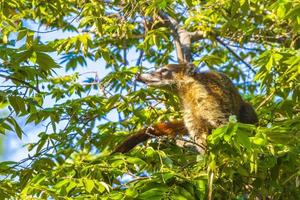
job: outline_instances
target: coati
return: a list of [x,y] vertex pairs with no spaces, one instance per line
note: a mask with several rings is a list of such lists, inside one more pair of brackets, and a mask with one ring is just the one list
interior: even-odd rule
[[120,152],[124,153],[130,150],[139,143],[149,139],[153,135],[157,136],[168,135],[184,134],[188,132],[191,138],[196,144],[205,146],[206,139],[212,130],[227,123],[230,115],[235,115],[238,121],[244,123],[254,124],[258,122],[257,116],[252,106],[243,100],[230,79],[224,73],[208,71],[210,72],[195,73],[195,67],[191,64],[169,64],[150,73],[141,74],[137,74],[136,80],[144,83],[149,86],[172,90],[181,98],[183,113],[183,121],[166,122],[154,124],[153,126],[140,130],[128,138],[120,145],[116,148],[114,152]]

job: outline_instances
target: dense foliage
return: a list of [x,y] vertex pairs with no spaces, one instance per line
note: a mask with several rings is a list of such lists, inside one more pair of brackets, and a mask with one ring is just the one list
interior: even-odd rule
[[[0,134],[15,133],[21,139],[26,134],[30,137],[31,132],[25,134],[18,122],[22,119],[32,126],[44,125],[44,129],[38,134],[39,140],[26,146],[31,152],[31,156],[19,162],[0,162],[0,199],[6,199],[143,199],[253,199],[300,199],[300,49],[300,2],[295,0],[209,0],[205,1],[197,0],[176,1],[170,0],[55,0],[51,1],[37,0],[1,0],[0,7],[0,106],[3,111],[8,109],[9,113],[0,119]],[[175,43],[178,39],[172,26],[174,21],[176,26],[192,35],[189,60],[202,70],[209,69],[223,71],[232,79],[245,99],[251,101],[257,111],[260,121],[258,126],[237,123],[232,116],[229,125],[216,129],[208,139],[209,151],[204,155],[176,146],[174,141],[168,138],[154,139],[126,154],[109,154],[129,134],[152,123],[181,117],[179,99],[169,92],[138,86],[134,81],[134,74],[149,67],[177,62]],[[93,62],[97,64],[97,70],[91,72],[88,65]],[[60,75],[63,68],[69,75]],[[83,72],[89,73],[83,80]],[[50,33],[58,37],[48,37]]]

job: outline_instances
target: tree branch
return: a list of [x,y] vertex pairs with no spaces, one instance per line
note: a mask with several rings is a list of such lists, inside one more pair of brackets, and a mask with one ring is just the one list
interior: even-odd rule
[[179,63],[186,63],[190,62],[191,55],[190,51],[191,47],[191,41],[190,36],[189,36],[187,31],[181,28],[178,22],[173,18],[165,14],[164,12],[160,11],[159,10],[159,15],[163,20],[169,28],[171,28],[174,39],[175,47],[178,60]]
[[180,41],[181,49],[184,59],[184,63],[189,63],[191,60],[191,38],[189,32],[184,29],[180,29],[178,32]]
[[141,64],[144,53],[144,51],[142,50],[140,50],[138,58],[136,62],[136,66],[140,66]]
[[192,42],[197,41],[201,39],[205,38],[206,34],[204,31],[196,31],[192,32],[189,32],[189,34],[191,38]]
[[0,74],[0,77],[7,79],[9,79],[20,83],[23,84],[39,93],[40,93],[40,92],[39,88],[38,88],[34,86],[29,83],[26,82],[22,80],[20,80],[16,78],[9,76],[7,76]]
[[220,39],[216,36],[215,35],[215,40],[223,46],[230,52],[231,52],[233,56],[234,56],[239,60],[250,70],[255,74],[256,74],[256,71],[252,68],[250,64],[249,64],[245,61],[232,49],[227,45]]

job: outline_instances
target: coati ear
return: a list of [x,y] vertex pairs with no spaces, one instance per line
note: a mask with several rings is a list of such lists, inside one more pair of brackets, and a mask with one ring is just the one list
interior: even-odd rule
[[186,66],[186,74],[189,75],[194,75],[196,72],[196,66],[195,65],[191,63],[187,63]]

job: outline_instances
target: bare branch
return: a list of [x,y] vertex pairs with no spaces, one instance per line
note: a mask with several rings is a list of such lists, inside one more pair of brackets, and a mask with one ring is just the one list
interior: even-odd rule
[[189,32],[188,33],[185,29],[181,29],[178,31],[180,43],[181,49],[182,55],[183,53],[184,61],[185,63],[189,63],[191,60],[191,38]]
[[245,61],[232,49],[227,45],[220,39],[219,39],[216,35],[215,40],[223,46],[230,52],[231,52],[233,56],[234,56],[239,60],[250,70],[255,74],[256,74],[256,71],[252,68],[250,64],[249,64]]
[[136,62],[136,66],[140,66],[141,64],[144,53],[144,51],[142,50],[140,50],[138,58]]
[[159,15],[164,21],[166,23],[171,27],[173,31],[177,32],[178,31],[180,27],[177,21],[173,18],[164,13],[165,12],[159,11]]
[[51,30],[45,31],[39,31],[40,27],[42,24],[40,24],[38,30],[30,30],[30,31],[40,34],[49,33],[59,31],[59,30],[67,27],[67,26],[72,24],[81,14],[84,7],[84,5],[79,11],[75,17],[72,17],[74,18],[69,21],[71,22],[67,22],[67,24],[62,27],[56,28]]
[[258,110],[265,104],[270,100],[272,99],[273,96],[274,98],[275,91],[271,92],[264,100],[265,101],[262,101],[258,107],[256,109]]
[[[160,16],[163,20],[166,25],[170,28],[171,28],[173,37],[174,37],[174,40],[178,62],[181,63],[189,62],[189,59],[188,62],[185,58],[184,51],[188,50],[186,49],[188,48],[183,49],[182,46],[180,38],[181,39],[179,32],[180,28],[180,27],[177,21],[171,17],[165,14],[164,12],[160,11],[159,14]],[[184,31],[182,28],[181,33],[183,37],[183,31]]]
[[39,93],[40,93],[40,92],[39,88],[38,88],[34,86],[29,83],[26,82],[22,80],[20,80],[16,78],[9,76],[7,76],[0,74],[0,77],[7,79],[9,79],[20,83],[25,85]]
[[204,39],[206,35],[207,34],[203,31],[196,31],[194,32],[189,32],[189,34],[191,38],[192,42],[197,41],[201,39]]

